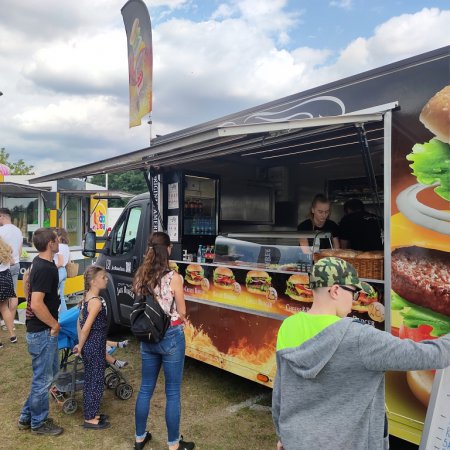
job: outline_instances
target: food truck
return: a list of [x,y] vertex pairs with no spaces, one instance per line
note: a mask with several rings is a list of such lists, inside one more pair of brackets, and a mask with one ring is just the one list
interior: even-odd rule
[[[371,289],[354,307],[351,315],[396,335],[417,340],[435,338],[450,331],[450,238],[449,133],[450,46],[315,88],[155,139],[148,148],[40,178],[36,181],[142,168],[150,191],[133,198],[124,209],[96,262],[107,269],[110,279],[106,295],[110,324],[128,325],[134,297],[131,287],[132,276],[144,257],[149,232],[166,229],[173,243],[172,266],[183,277],[190,324],[186,329],[187,355],[271,387],[275,374],[276,334],[283,318],[310,308],[312,297],[308,287],[308,270],[321,255],[320,240],[331,238],[330,234],[297,232],[297,224],[307,217],[312,196],[321,191],[333,201],[331,218],[340,221],[344,201],[357,197],[381,219],[384,247],[382,253],[337,253],[352,262]],[[391,434],[419,443],[429,398],[432,374],[396,373],[387,374],[386,400]],[[427,377],[429,386],[420,384]]]
[[79,275],[72,271],[65,285],[66,296],[78,293],[84,289],[82,275],[84,268],[92,262],[84,258],[81,252],[81,243],[85,232],[89,229],[94,230],[98,239],[98,247],[102,247],[107,234],[109,215],[108,200],[112,199],[132,197],[132,195],[124,192],[108,190],[106,188],[79,180],[67,179],[36,184],[30,184],[31,175],[11,175],[9,168],[3,165],[0,171],[0,206],[11,210],[11,222],[20,229],[23,237],[23,249],[20,261],[20,270],[17,294],[20,299],[24,297],[22,282],[22,275],[31,264],[37,252],[32,243],[32,235],[35,230],[41,227],[62,227],[67,230],[70,242],[71,258],[78,266]]

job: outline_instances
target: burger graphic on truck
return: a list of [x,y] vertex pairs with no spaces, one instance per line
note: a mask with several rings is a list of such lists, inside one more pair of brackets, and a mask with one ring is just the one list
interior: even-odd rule
[[[399,194],[396,200],[400,213],[394,216],[396,233],[392,240],[392,289],[391,296],[394,319],[392,332],[400,337],[418,341],[435,339],[450,332],[450,214],[448,210],[450,206],[450,84],[435,94],[422,109],[419,119],[434,136],[429,142],[414,144],[412,151],[406,158],[418,183],[408,187]],[[409,371],[407,375],[407,383],[414,395],[424,406],[428,406],[434,378],[433,371]],[[431,204],[444,201],[444,206],[434,209]]]
[[223,289],[229,290],[234,289],[235,277],[231,269],[223,266],[219,266],[214,270],[213,277],[213,282],[214,286]]
[[258,270],[252,270],[247,272],[246,279],[246,288],[248,292],[253,293],[259,295],[267,295],[268,291],[271,286],[272,279],[266,271]]

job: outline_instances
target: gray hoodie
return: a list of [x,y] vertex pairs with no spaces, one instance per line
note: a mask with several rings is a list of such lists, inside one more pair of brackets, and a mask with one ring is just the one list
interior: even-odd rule
[[389,449],[387,425],[385,417],[385,393],[384,372],[446,368],[450,363],[450,333],[439,339],[417,343],[410,340],[403,340],[349,318],[344,318],[326,328],[300,346],[277,351],[277,373],[274,384],[272,403],[272,414],[277,433],[286,450],[334,449],[338,450]]

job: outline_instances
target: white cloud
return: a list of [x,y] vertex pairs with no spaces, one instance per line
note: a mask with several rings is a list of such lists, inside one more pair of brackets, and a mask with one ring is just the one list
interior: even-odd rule
[[376,28],[374,35],[369,38],[359,38],[350,43],[341,53],[337,62],[331,69],[335,71],[337,75],[342,76],[355,72],[354,68],[358,68],[358,72],[399,60],[450,44],[450,35],[447,30],[450,22],[450,10],[442,11],[436,8],[425,8],[414,14],[405,14],[390,19]]
[[[414,14],[406,14],[393,18],[378,26],[369,38],[356,38],[337,54],[326,48],[301,47],[287,50],[294,31],[307,19],[300,10],[295,15],[286,11],[287,0],[222,0],[208,21],[196,22],[185,19],[164,19],[154,24],[154,95],[153,134],[164,134],[235,112],[330,81],[442,46],[450,43],[448,32],[450,12],[426,8]],[[5,147],[14,161],[20,158],[36,166],[36,171],[56,171],[148,146],[149,132],[147,125],[128,130],[128,109],[126,39],[120,10],[125,0],[79,0],[75,3],[43,0],[38,4],[24,0],[5,0],[7,12],[0,17],[0,63],[2,74],[0,89],[5,95],[0,98],[0,147]],[[161,6],[181,10],[196,8],[193,0],[147,1],[150,9]]]
[[333,6],[345,9],[351,9],[353,1],[354,0],[332,0],[331,2],[330,0],[330,5]]

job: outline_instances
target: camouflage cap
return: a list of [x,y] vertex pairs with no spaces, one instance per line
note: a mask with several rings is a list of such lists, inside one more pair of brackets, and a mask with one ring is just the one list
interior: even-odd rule
[[310,289],[314,289],[322,287],[327,287],[335,285],[342,285],[353,286],[359,289],[363,289],[356,270],[353,265],[342,259],[334,257],[326,257],[321,259],[313,265],[310,275]]

